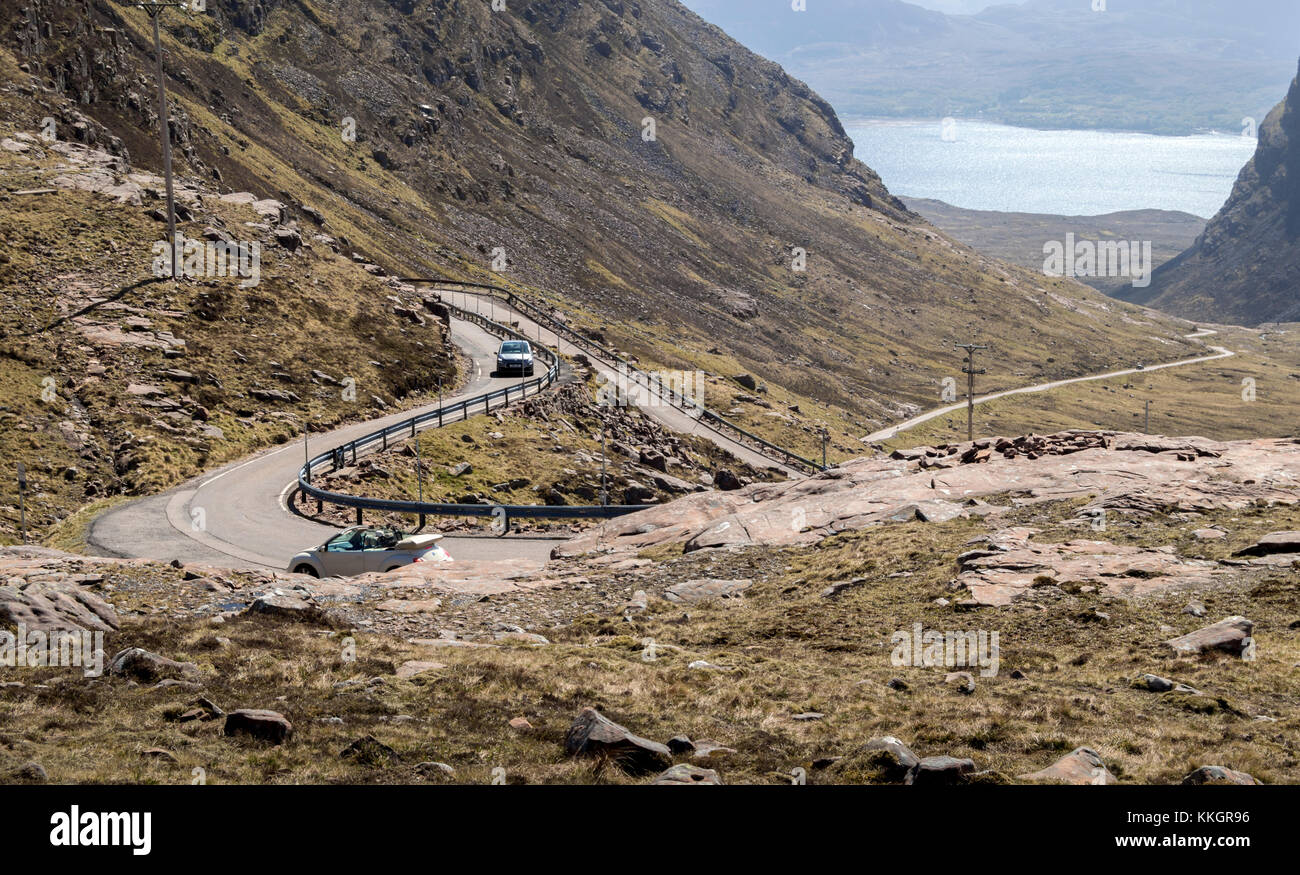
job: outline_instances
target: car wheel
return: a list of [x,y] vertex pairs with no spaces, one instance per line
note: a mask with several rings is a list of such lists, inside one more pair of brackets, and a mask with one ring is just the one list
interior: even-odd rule
[[295,567],[294,573],[307,575],[315,578],[319,578],[319,574],[313,566],[304,563]]

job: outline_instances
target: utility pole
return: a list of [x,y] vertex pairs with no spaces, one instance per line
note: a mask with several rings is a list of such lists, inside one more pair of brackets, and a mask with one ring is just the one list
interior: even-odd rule
[[[423,496],[422,464],[418,432],[413,439],[416,462],[417,485],[418,493],[418,502],[422,504],[424,500]],[[422,513],[418,515],[418,529],[422,531],[426,523],[426,515]]]
[[1144,402],[1145,412],[1144,434],[1150,434],[1150,426],[1149,422],[1150,416],[1150,407],[1151,403],[1149,399]]
[[174,280],[179,276],[176,240],[176,229],[169,116],[158,18],[164,9],[170,7],[184,8],[187,3],[162,0],[149,0],[138,5],[151,17],[156,59],[156,71],[158,91],[160,137],[164,171],[167,208],[168,244],[171,254],[171,275]]
[[822,455],[823,459],[822,464],[823,469],[827,468],[827,445],[829,438],[829,433],[825,426],[823,426],[820,431],[820,435],[822,443]]
[[20,520],[22,544],[26,545],[27,541],[27,537],[25,517],[25,493],[27,485],[27,475],[25,465],[20,461],[17,466],[17,475],[20,503]]
[[966,357],[964,361],[963,372],[967,375],[968,387],[968,429],[968,441],[973,439],[974,378],[976,374],[986,374],[986,369],[974,367],[974,358],[975,352],[989,349],[986,345],[970,344],[955,344],[956,348],[966,350]]

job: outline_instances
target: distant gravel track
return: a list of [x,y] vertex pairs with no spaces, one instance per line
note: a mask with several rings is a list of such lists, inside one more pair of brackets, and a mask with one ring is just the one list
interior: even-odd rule
[[[978,405],[1009,396],[1043,392],[1073,384],[1176,367],[1182,367],[1230,357],[1236,354],[1224,347],[1210,346],[1215,354],[1148,366],[1142,369],[1134,368],[1032,385],[976,397],[973,404]],[[965,410],[968,402],[962,401],[917,416],[898,424],[872,433],[859,440],[869,443],[891,439],[899,434],[920,424],[945,415]],[[1192,339],[1213,335],[1216,331],[1209,329],[1200,329],[1185,336]]]

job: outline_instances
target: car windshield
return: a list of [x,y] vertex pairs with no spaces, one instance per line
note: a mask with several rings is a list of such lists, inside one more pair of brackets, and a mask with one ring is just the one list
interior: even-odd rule
[[402,539],[402,533],[392,529],[381,528],[377,529],[360,529],[344,532],[327,542],[326,551],[376,550],[391,549]]
[[525,342],[519,341],[503,342],[500,348],[500,354],[517,354],[529,352],[529,345]]

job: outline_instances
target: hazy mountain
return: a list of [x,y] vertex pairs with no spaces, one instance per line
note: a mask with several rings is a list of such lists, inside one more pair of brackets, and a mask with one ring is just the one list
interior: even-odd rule
[[846,116],[917,117],[977,117],[1027,126],[1101,128],[1183,133],[1201,129],[1240,130],[1244,117],[1262,118],[1289,78],[1300,33],[1300,4],[1287,0],[1147,0],[1140,4],[1110,0],[1105,12],[1094,12],[1088,0],[1041,0],[990,6],[971,16],[950,16],[897,0],[821,0],[796,13],[785,0],[689,0],[692,7],[746,45],[779,62],[812,85]]
[[1270,113],[1260,128],[1258,151],[1242,171],[1227,202],[1189,249],[1154,273],[1151,287],[1129,298],[1191,319],[1249,324],[1300,320],[1300,75],[1293,81],[1287,98]]
[[[973,14],[994,5],[1007,2],[1023,2],[1023,0],[910,0],[915,5],[952,15]],[[692,5],[688,1],[687,6]]]

